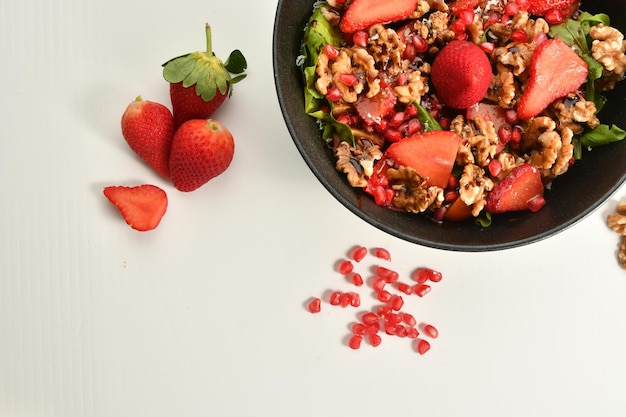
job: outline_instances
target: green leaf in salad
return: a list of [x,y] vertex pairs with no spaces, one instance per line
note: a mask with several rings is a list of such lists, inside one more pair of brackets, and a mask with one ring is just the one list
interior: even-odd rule
[[422,126],[422,130],[426,132],[432,130],[442,130],[442,126],[440,124],[422,105],[415,101],[412,103],[417,106],[418,112],[417,117],[420,122]]
[[579,137],[575,138],[574,143],[574,155],[575,159],[581,159],[583,148],[591,148],[604,145],[623,140],[626,136],[626,131],[615,125],[610,125],[602,124],[584,133]]

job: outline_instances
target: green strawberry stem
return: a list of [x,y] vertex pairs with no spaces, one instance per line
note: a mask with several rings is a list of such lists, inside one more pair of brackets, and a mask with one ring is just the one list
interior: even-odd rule
[[209,56],[213,56],[212,47],[212,39],[211,28],[207,21],[205,26],[206,46],[206,52]]

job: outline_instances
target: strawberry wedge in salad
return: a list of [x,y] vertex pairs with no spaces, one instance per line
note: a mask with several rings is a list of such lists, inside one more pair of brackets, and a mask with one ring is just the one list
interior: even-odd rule
[[299,62],[304,78],[305,112],[320,121],[322,139],[334,150],[336,168],[352,186],[372,196],[376,204],[394,210],[430,215],[435,221],[464,221],[472,219],[484,227],[501,213],[525,211],[536,212],[547,203],[543,190],[582,158],[585,149],[622,140],[626,134],[619,126],[603,124],[599,118],[605,92],[614,88],[626,71],[626,44],[622,33],[611,25],[608,15],[582,12],[579,0],[396,0],[382,3],[378,0],[333,0],[313,3],[313,12],[305,29]]

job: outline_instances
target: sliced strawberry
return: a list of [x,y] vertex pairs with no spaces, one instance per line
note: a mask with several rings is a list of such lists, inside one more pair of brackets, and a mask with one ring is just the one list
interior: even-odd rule
[[427,179],[427,185],[445,188],[447,184],[456,158],[457,152],[461,142],[461,138],[458,134],[448,131],[434,130],[407,138],[393,144],[388,148],[386,152],[389,157],[399,165],[407,166],[413,168],[423,177]]
[[370,0],[353,0],[346,10],[340,22],[340,28],[343,33],[353,33],[357,31],[365,29],[372,25],[379,23],[388,23],[406,19],[416,10],[417,4],[417,0],[396,0],[392,1]]
[[497,105],[480,102],[466,109],[466,118],[469,120],[473,120],[479,116],[483,118],[483,120],[492,122],[496,131],[503,125],[506,124],[505,114],[505,110],[501,107]]
[[368,125],[380,123],[381,120],[393,110],[396,104],[397,98],[393,90],[389,87],[384,87],[378,94],[371,98],[369,98],[365,95],[360,95],[354,105],[359,115],[364,121]]
[[520,119],[527,119],[535,116],[545,109],[551,102],[576,90],[585,82],[588,72],[588,67],[584,60],[568,45],[558,37],[542,42],[535,50],[532,56],[529,71],[529,79],[528,84],[520,100],[517,111]]
[[499,213],[528,210],[532,206],[535,212],[541,207],[537,207],[530,202],[543,196],[544,188],[539,170],[531,164],[522,164],[514,169],[498,183],[487,197],[485,209],[489,212],[494,213]]
[[454,0],[449,6],[450,10],[456,15],[462,10],[470,10],[475,8],[482,1],[480,0]]
[[551,24],[557,24],[562,23],[567,19],[573,16],[580,6],[581,0],[531,0],[527,11],[530,13],[537,16],[542,16]]
[[115,205],[122,214],[127,224],[137,231],[146,231],[154,229],[157,227],[166,211],[168,203],[167,195],[162,189],[153,185],[145,184],[138,186],[131,187],[125,186],[108,186],[104,188],[103,193],[110,202]]

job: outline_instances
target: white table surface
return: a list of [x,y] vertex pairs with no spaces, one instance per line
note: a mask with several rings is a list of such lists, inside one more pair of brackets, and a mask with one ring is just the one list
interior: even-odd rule
[[[148,417],[409,416],[623,416],[626,411],[626,275],[615,258],[619,237],[605,225],[606,216],[626,194],[624,187],[590,216],[562,233],[535,244],[499,252],[467,253],[437,250],[402,241],[366,224],[338,203],[314,177],[294,147],[280,113],[273,81],[271,41],[276,0],[151,2],[147,1],[7,0],[0,7],[1,104],[0,161],[0,417]],[[237,153],[228,171],[194,193],[181,193],[140,162],[124,143],[118,122],[124,109],[137,95],[169,104],[160,64],[172,57],[204,47],[204,22],[212,24],[214,51],[223,58],[239,47],[248,59],[248,78],[236,86],[232,99],[214,115],[234,133]],[[414,314],[420,323],[434,323],[441,333],[427,353],[420,357],[407,339],[385,337],[377,349],[365,344],[356,352],[344,345],[349,326],[363,309],[322,306],[322,313],[313,316],[303,307],[308,299],[334,289],[354,289],[335,271],[335,264],[355,245],[389,248],[394,259],[385,265],[406,276],[419,265],[439,269],[445,277],[426,297],[408,297],[404,310]],[[130,229],[101,193],[104,185],[154,183],[169,193],[169,209],[157,230],[141,234]],[[365,274],[377,262],[370,256],[357,269]],[[360,289],[364,307],[373,304],[366,288]]]

